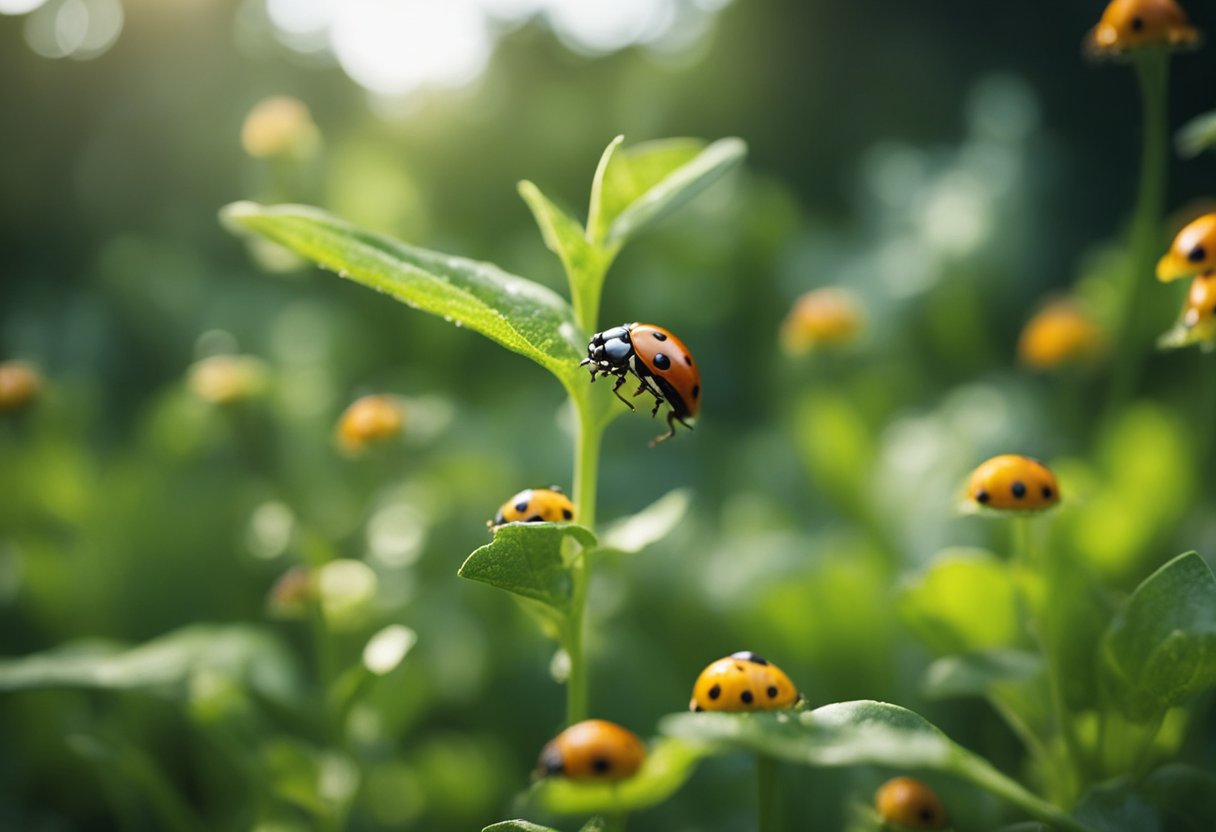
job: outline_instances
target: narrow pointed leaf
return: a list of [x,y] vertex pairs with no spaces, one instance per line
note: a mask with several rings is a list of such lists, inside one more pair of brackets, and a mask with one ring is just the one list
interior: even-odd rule
[[1132,719],[1148,719],[1191,695],[1216,685],[1216,578],[1199,554],[1192,552],[1174,558],[1151,575],[1137,588],[1125,607],[1113,620],[1103,639],[1103,652],[1110,681]]
[[568,612],[571,599],[572,581],[563,550],[564,541],[568,536],[586,549],[596,545],[596,538],[588,529],[569,523],[512,523],[497,528],[492,542],[474,551],[457,572],[462,577],[494,586],[553,609],[564,615]]
[[742,161],[746,153],[746,144],[739,138],[726,138],[705,146],[697,140],[677,139],[646,143],[618,151],[611,158],[604,174],[598,213],[594,212],[595,224],[589,226],[589,237],[611,249],[618,248],[635,235],[680,207]]
[[676,489],[666,494],[637,513],[616,521],[609,526],[602,536],[602,547],[630,554],[635,553],[667,536],[679,523],[684,516],[691,502],[689,489]]
[[477,331],[507,348],[533,360],[567,382],[575,376],[585,337],[578,332],[570,305],[553,291],[487,263],[426,250],[359,228],[315,208],[295,205],[267,206],[241,201],[225,208],[221,217],[231,229],[263,235],[341,276],[387,294],[408,305]]
[[573,287],[580,276],[596,271],[595,263],[598,253],[588,242],[581,224],[548,199],[535,184],[529,181],[522,181],[518,187],[519,193],[529,207],[542,234],[546,247],[558,256]]
[[544,826],[519,819],[513,819],[492,824],[483,828],[481,832],[561,832],[551,827]]

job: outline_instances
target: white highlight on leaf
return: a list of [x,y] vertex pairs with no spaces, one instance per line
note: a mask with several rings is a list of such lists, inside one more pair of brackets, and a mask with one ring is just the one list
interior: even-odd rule
[[417,641],[417,635],[415,631],[403,625],[395,624],[384,628],[371,637],[364,648],[362,659],[365,666],[369,671],[377,675],[385,675],[397,668]]

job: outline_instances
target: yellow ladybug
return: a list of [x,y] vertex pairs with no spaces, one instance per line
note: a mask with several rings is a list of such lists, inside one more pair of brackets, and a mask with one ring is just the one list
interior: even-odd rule
[[1020,362],[1030,368],[1042,370],[1054,368],[1064,364],[1094,360],[1103,352],[1106,340],[1100,328],[1075,304],[1066,300],[1060,300],[1051,303],[1039,311],[1025,326],[1019,338],[1017,350]]
[[1216,213],[1210,213],[1199,217],[1181,229],[1175,237],[1168,252],[1157,263],[1157,278],[1163,282],[1169,282],[1182,278],[1195,276],[1216,269]]
[[347,453],[356,453],[375,443],[386,441],[401,435],[404,427],[404,410],[401,403],[397,398],[387,395],[367,395],[356,400],[348,406],[340,418],[337,428],[338,443]]
[[1132,49],[1149,46],[1160,46],[1178,48],[1196,46],[1200,38],[1198,30],[1192,26],[1185,13],[1174,0],[1112,0],[1106,8],[1098,24],[1088,35],[1086,44],[1088,52],[1097,56],[1121,55]]
[[1005,454],[987,460],[974,470],[969,479],[967,490],[969,499],[983,507],[1001,510],[1026,511],[1044,510],[1059,502],[1059,488],[1055,476],[1045,465],[1029,457],[1013,454]]
[[943,805],[933,790],[921,781],[906,776],[893,778],[882,785],[875,794],[875,802],[879,815],[884,822],[902,829],[921,830],[937,830],[946,827],[946,815]]
[[1192,281],[1183,311],[1182,322],[1186,328],[1202,330],[1206,334],[1216,320],[1216,271],[1194,277]]
[[689,706],[691,711],[737,711],[782,709],[793,706],[801,698],[797,689],[785,672],[751,651],[741,651],[713,662],[701,672],[695,683]]
[[526,489],[516,494],[502,505],[490,525],[495,526],[515,522],[559,522],[572,520],[574,516],[574,506],[556,485],[548,488]]
[[590,719],[572,725],[544,746],[539,759],[536,774],[541,777],[560,776],[575,780],[618,780],[630,777],[638,771],[646,756],[645,745],[635,733],[607,720]]

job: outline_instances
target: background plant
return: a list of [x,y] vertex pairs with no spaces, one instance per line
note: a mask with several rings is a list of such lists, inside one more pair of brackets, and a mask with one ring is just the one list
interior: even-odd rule
[[[0,281],[0,350],[38,361],[50,383],[38,409],[2,427],[3,651],[21,657],[85,636],[138,645],[195,622],[253,624],[290,668],[292,698],[314,695],[314,649],[303,626],[265,620],[263,596],[289,566],[361,558],[377,576],[372,617],[342,639],[352,662],[377,630],[404,620],[418,641],[347,718],[347,732],[372,761],[359,775],[348,824],[464,829],[502,817],[563,708],[563,691],[540,673],[552,651],[510,599],[452,579],[463,555],[485,542],[484,528],[470,527],[523,482],[565,482],[571,457],[566,441],[518,443],[561,406],[562,392],[507,352],[326,276],[265,279],[214,222],[214,208],[241,194],[264,199],[265,167],[242,155],[240,121],[263,95],[287,92],[305,100],[324,138],[310,186],[274,198],[313,202],[357,223],[438,249],[464,252],[556,286],[562,279],[511,189],[521,173],[535,177],[560,205],[584,201],[588,165],[610,135],[746,135],[752,175],[704,196],[619,256],[600,320],[630,319],[641,297],[695,349],[713,395],[692,442],[670,443],[654,468],[647,419],[624,419],[605,435],[598,514],[628,516],[676,487],[696,485],[688,519],[642,558],[600,563],[590,628],[595,698],[621,703],[621,721],[644,729],[683,704],[697,670],[725,650],[764,645],[816,703],[878,697],[912,707],[1008,774],[1021,774],[1025,748],[978,697],[938,704],[919,693],[932,654],[896,614],[891,588],[951,545],[1008,551],[1002,529],[943,511],[976,461],[1014,448],[1051,459],[1078,498],[1055,518],[1052,547],[1127,594],[1175,552],[1212,550],[1208,467],[1192,451],[1202,416],[1193,394],[1198,355],[1148,356],[1139,402],[1092,430],[1106,370],[1080,375],[1081,392],[1013,367],[1017,329],[1044,292],[1082,275],[1086,301],[1107,309],[1119,262],[1088,246],[1117,230],[1131,200],[1137,144],[1127,75],[1083,66],[1077,44],[1100,10],[1082,4],[1005,8],[1001,26],[948,6],[768,2],[727,5],[678,61],[647,46],[594,57],[570,50],[541,19],[503,36],[485,82],[459,94],[416,97],[410,114],[368,101],[335,67],[306,64],[248,11],[234,39],[235,4],[126,4],[127,25],[113,49],[92,63],[48,62],[25,46],[25,17],[0,17],[7,126],[0,139],[7,195],[0,203],[8,280]],[[104,785],[115,760],[144,759],[208,825],[305,824],[343,800],[350,770],[313,725],[249,712],[240,668],[204,665],[198,682],[94,695],[75,690],[4,693],[0,721],[9,749],[0,779],[4,817],[111,826],[169,804],[145,776]],[[828,281],[858,288],[871,322],[854,352],[807,364],[778,358],[773,336],[792,299]],[[699,766],[681,796],[634,816],[630,828],[749,828],[754,786],[742,757]],[[356,394],[402,392],[436,414],[436,431],[383,456],[349,462],[329,448],[334,418]],[[194,358],[219,349],[257,355],[269,370],[267,391],[237,418],[193,398],[180,381]],[[787,811],[842,826],[847,794],[864,801],[888,771],[781,767]],[[951,778],[927,775],[963,828],[991,829],[1022,814]],[[1211,49],[1175,61],[1172,110],[1185,117],[1211,108]],[[1170,206],[1205,196],[1213,155],[1171,168]],[[1210,769],[1208,718],[1199,710],[1179,757]],[[1153,774],[1136,791],[1162,799],[1178,786]],[[265,771],[282,789],[251,789],[241,766]],[[1094,794],[1116,804],[1134,793],[1115,784]],[[1169,323],[1145,319],[1146,339]],[[193,709],[195,700],[242,706]],[[240,729],[235,745],[210,739]]]

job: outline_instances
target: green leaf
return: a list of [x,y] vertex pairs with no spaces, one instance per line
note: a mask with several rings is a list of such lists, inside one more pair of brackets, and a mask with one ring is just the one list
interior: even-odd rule
[[827,705],[811,711],[785,711],[758,713],[683,713],[666,716],[659,722],[662,733],[690,742],[701,742],[720,753],[745,751],[805,765],[834,766],[879,765],[901,770],[924,769],[946,772],[970,782],[1016,804],[1032,816],[1068,830],[1084,829],[1059,811],[992,767],[987,761],[955,744],[933,725],[912,711],[890,704],[872,701],[855,701]]
[[564,615],[568,613],[571,600],[572,582],[563,546],[565,539],[570,538],[586,549],[596,546],[596,538],[590,530],[571,523],[512,523],[497,528],[492,542],[474,551],[457,572],[461,577],[486,583],[548,607]]
[[568,384],[573,381],[584,353],[585,336],[578,331],[570,305],[554,292],[531,281],[510,274],[489,263],[452,256],[418,248],[354,226],[317,209],[298,205],[264,206],[240,201],[224,208],[220,217],[229,228],[260,234],[345,277],[385,293],[406,304],[467,327],[540,364]]
[[560,832],[558,830],[519,819],[514,819],[496,823],[483,828],[481,832]]
[[704,755],[704,749],[671,738],[657,741],[649,752],[640,770],[633,777],[610,783],[576,781],[558,777],[541,780],[528,792],[530,801],[550,812],[567,815],[603,814],[623,814],[656,805],[668,799],[687,781],[696,765]]
[[186,682],[197,673],[205,671],[239,679],[262,695],[282,700],[292,698],[297,687],[296,670],[282,644],[266,632],[244,625],[192,625],[131,648],[96,642],[76,643],[21,658],[0,661],[0,690],[19,690],[71,687],[118,690],[167,689],[172,696],[186,696]]
[[588,238],[610,250],[617,250],[635,235],[681,206],[741,161],[746,153],[746,144],[739,138],[726,138],[706,146],[700,141],[689,139],[671,139],[640,144],[626,149],[616,150],[616,140],[606,151],[593,186],[592,203],[588,225]]
[[602,535],[602,548],[631,554],[635,553],[667,536],[679,523],[685,514],[691,502],[691,495],[689,489],[677,489],[669,492],[639,512],[616,521],[610,525]]
[[580,223],[550,201],[534,183],[525,180],[519,183],[518,188],[520,194],[531,210],[547,248],[558,256],[573,287],[582,276],[592,273],[599,268],[599,253],[588,241]]
[[918,636],[939,652],[949,654],[974,652],[1013,646],[1020,641],[1018,590],[1006,564],[985,551],[973,549],[948,549],[939,554],[923,573],[905,586],[898,599],[898,608],[901,615]]
[[1177,130],[1175,134],[1175,147],[1178,154],[1184,158],[1193,158],[1205,151],[1216,148],[1216,111],[1211,111],[1200,115],[1190,120]]
[[1198,554],[1191,552],[1176,557],[1146,579],[1111,623],[1103,639],[1103,653],[1110,680],[1129,716],[1134,719],[1147,720],[1196,693],[1216,685],[1216,577]]
[[1040,655],[1027,651],[1005,649],[943,657],[932,663],[926,672],[921,689],[927,697],[937,699],[984,695],[994,687],[1003,683],[1023,681],[1043,673],[1044,666]]

